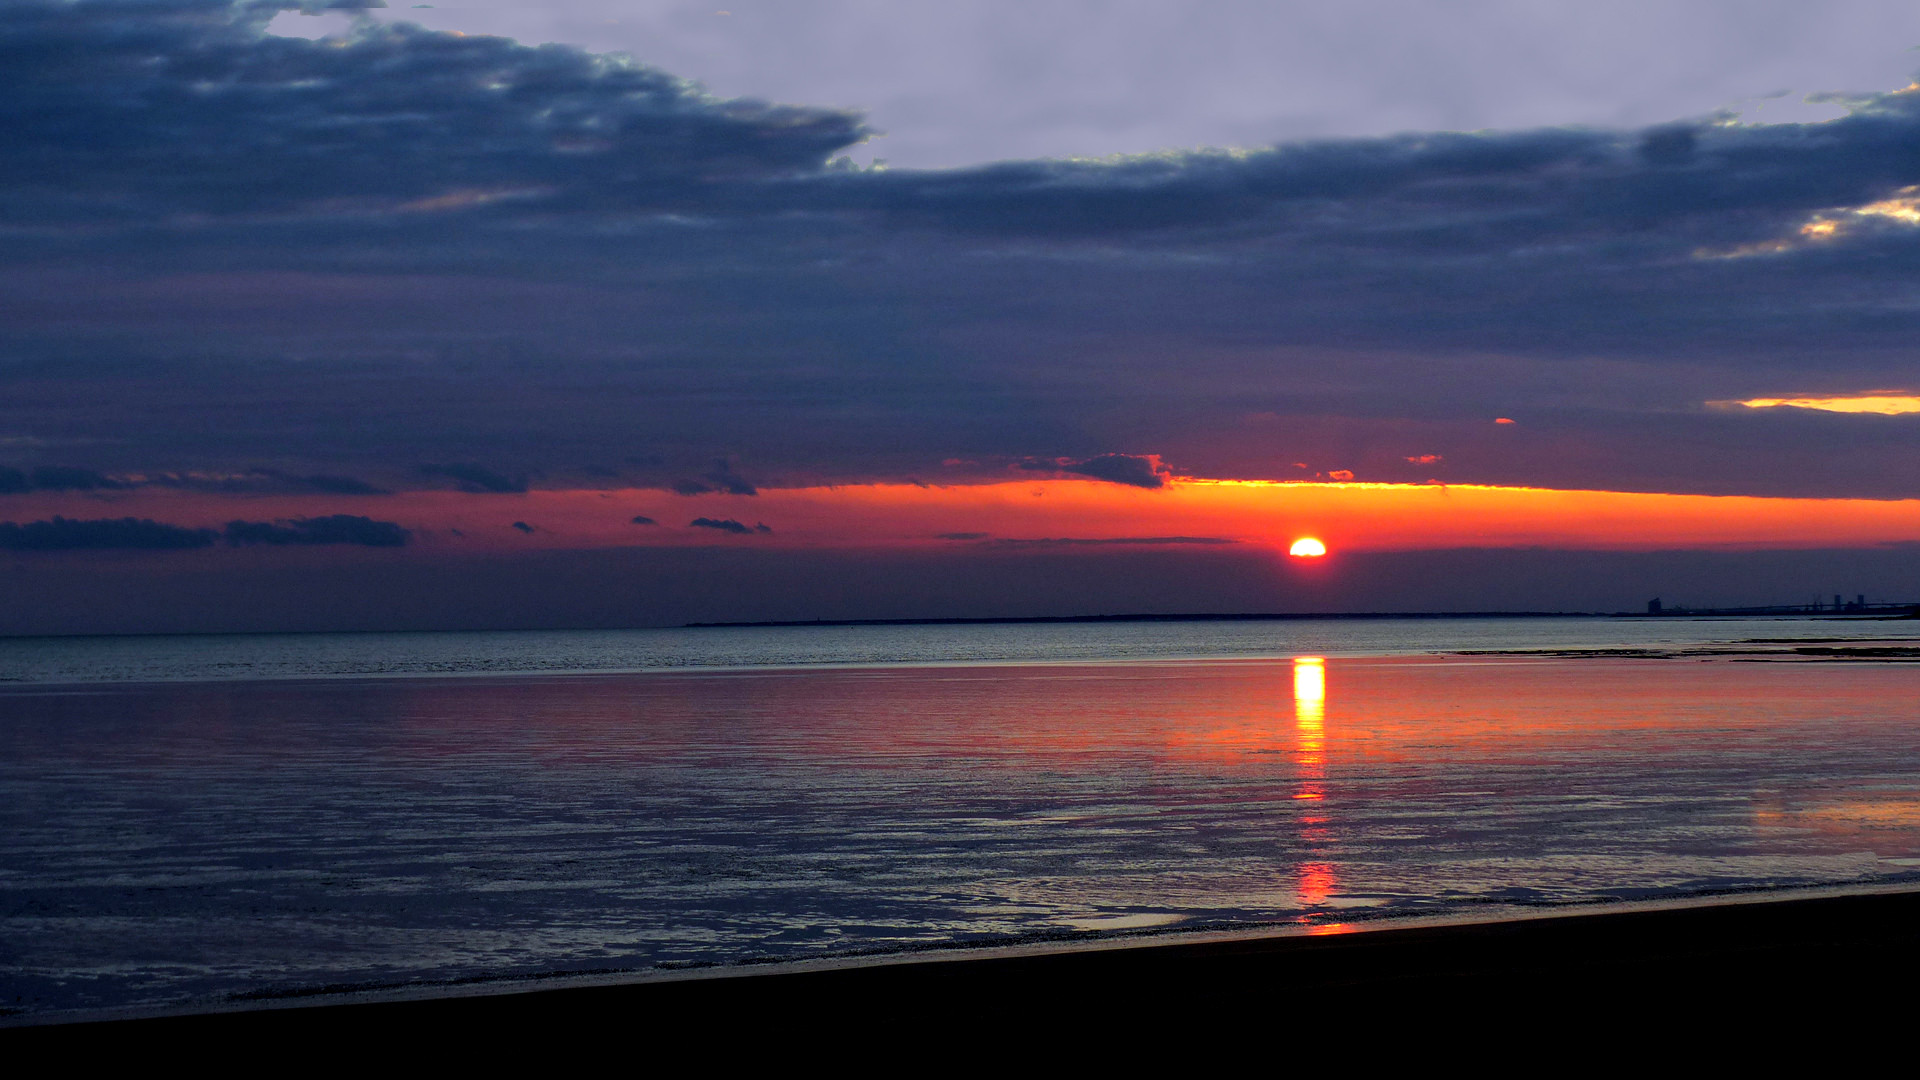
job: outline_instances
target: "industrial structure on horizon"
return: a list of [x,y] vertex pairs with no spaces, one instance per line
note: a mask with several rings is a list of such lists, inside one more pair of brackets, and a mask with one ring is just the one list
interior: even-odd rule
[[1901,616],[1920,617],[1920,602],[1868,602],[1865,594],[1858,594],[1850,601],[1840,594],[1834,594],[1830,604],[1819,598],[1805,604],[1782,604],[1745,607],[1723,607],[1701,608],[1678,604],[1668,605],[1657,597],[1647,602],[1646,615],[1780,615],[1799,614]]

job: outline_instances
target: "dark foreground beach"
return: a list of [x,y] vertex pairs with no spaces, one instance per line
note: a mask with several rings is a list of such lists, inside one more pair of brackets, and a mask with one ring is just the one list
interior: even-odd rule
[[1077,1040],[1097,1033],[1105,1055],[1182,1030],[1206,1039],[1223,1032],[1398,1032],[1460,1024],[1459,1034],[1493,1053],[1549,1031],[1585,1032],[1615,1041],[1588,1048],[1600,1054],[1659,1030],[1724,1042],[1730,1055],[1828,1042],[1847,1053],[1899,1034],[1874,1018],[1909,1009],[1920,946],[1920,892],[1904,891],[1756,901],[1713,902],[1481,923],[1457,923],[1307,936],[1253,936],[917,958],[690,974],[644,981],[405,999],[325,1001],[223,1012],[24,1027],[0,1033],[13,1046],[151,1052],[271,1045],[324,1055],[393,1042],[461,1049],[584,1046],[607,1038],[634,1049],[701,1037],[709,1053],[773,1052],[768,1036],[872,1046],[927,1039],[962,1057],[986,1053],[985,1043],[1024,1029]]

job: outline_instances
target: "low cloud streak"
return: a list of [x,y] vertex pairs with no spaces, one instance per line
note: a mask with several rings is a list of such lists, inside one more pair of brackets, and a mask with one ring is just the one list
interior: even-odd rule
[[51,520],[32,521],[26,523],[0,522],[0,549],[39,552],[90,550],[180,550],[211,547],[218,533],[209,529],[190,529],[146,519],[133,518],[77,520],[54,516]]

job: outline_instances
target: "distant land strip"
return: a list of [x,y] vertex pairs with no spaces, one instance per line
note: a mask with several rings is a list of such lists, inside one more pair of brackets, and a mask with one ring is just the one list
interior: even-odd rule
[[1034,616],[868,619],[838,619],[694,622],[682,624],[682,628],[760,628],[797,627],[1118,623],[1141,622],[1213,622],[1410,619],[1417,620],[1567,618],[1685,617],[1759,615],[1822,615],[1835,618],[1920,618],[1920,603],[1888,603],[1841,611],[1807,605],[1730,608],[1669,608],[1656,612],[1522,611],[1288,613],[1143,613]]
[[1578,612],[1487,611],[1483,612],[1251,613],[1142,613],[1039,616],[865,619],[835,619],[686,623],[682,628],[744,628],[767,627],[1048,624],[1148,622],[1211,622],[1385,619],[1463,619],[1577,617],[1592,618],[1613,617],[1612,613]]

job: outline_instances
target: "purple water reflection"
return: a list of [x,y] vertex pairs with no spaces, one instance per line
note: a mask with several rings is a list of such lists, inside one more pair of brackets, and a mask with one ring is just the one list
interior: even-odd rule
[[1258,661],[0,689],[0,1003],[20,1011],[219,1000],[232,994],[782,957],[1146,927],[1347,921],[1514,902],[1548,904],[1897,878],[1920,866],[1920,666],[1596,660],[1331,659],[1322,662]]

